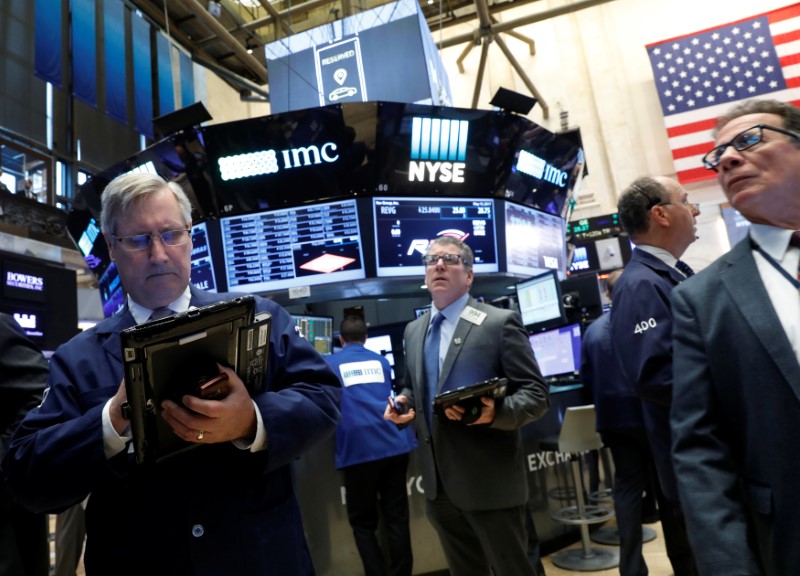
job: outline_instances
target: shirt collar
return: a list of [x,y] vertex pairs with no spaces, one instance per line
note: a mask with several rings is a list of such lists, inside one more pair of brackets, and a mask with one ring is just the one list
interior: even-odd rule
[[795,231],[790,229],[781,228],[764,224],[757,224],[753,223],[750,228],[750,234],[753,240],[768,254],[778,262],[782,261],[787,251],[791,237]]
[[[147,322],[154,310],[144,307],[137,303],[128,294],[127,301],[128,307],[135,320],[136,324]],[[172,310],[177,313],[184,312],[188,310],[190,306],[191,294],[188,284],[183,293],[175,300],[167,305]]]
[[673,255],[663,248],[647,245],[637,244],[636,248],[641,250],[657,258],[674,269],[677,259]]
[[444,316],[443,320],[445,321],[452,322],[458,319],[466,306],[469,299],[469,293],[467,292],[440,311],[436,308],[435,304],[431,303],[432,316],[440,312]]

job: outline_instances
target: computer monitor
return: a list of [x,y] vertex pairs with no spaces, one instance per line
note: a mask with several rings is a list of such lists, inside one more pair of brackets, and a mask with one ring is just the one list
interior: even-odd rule
[[292,318],[295,324],[299,329],[299,334],[310,343],[320,354],[327,355],[332,354],[333,350],[333,318],[326,316],[292,315]]
[[581,327],[579,323],[575,323],[530,335],[529,340],[541,372],[546,381],[552,385],[566,385],[580,382],[581,350]]
[[394,381],[395,377],[394,369],[395,361],[391,336],[388,334],[373,335],[375,336],[369,335],[364,345],[366,348],[386,358],[392,368],[391,377]]
[[365,272],[356,202],[351,199],[219,218],[222,247],[225,267],[222,276],[226,282],[228,291],[252,293],[364,279]]
[[504,209],[505,235],[505,258],[507,271],[511,273],[530,276],[550,270],[558,270],[560,279],[566,277],[567,260],[566,255],[565,222],[561,217],[544,211],[506,201]]
[[417,307],[414,310],[415,318],[419,318],[425,314],[426,313],[430,311],[431,307],[430,305],[425,305],[427,306]]
[[567,318],[562,302],[560,284],[557,270],[552,270],[516,284],[517,299],[524,326],[530,331],[536,332],[567,324]]
[[472,248],[474,257],[473,270],[477,273],[498,271],[496,240],[494,200],[484,199],[431,197],[425,198],[382,197],[373,199],[377,277],[410,276],[425,276],[425,267],[421,260],[431,240],[448,236],[461,240]]

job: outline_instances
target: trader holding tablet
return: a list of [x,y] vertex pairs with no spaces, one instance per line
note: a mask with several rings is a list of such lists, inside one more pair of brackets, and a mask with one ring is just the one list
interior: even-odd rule
[[130,445],[130,430],[121,408],[126,398],[119,332],[152,317],[231,298],[233,294],[209,294],[190,286],[191,225],[189,200],[179,186],[152,174],[137,173],[120,176],[107,185],[102,198],[101,228],[127,294],[126,308],[60,347],[52,358],[48,392],[42,406],[29,412],[13,437],[3,466],[10,486],[24,505],[35,511],[58,512],[89,497],[86,509],[87,540],[85,559],[87,575],[305,575],[314,574],[294,490],[291,463],[312,445],[333,433],[339,420],[340,382],[313,348],[296,333],[290,314],[271,301],[257,298],[257,310],[272,314],[268,364],[261,391],[251,396],[233,369],[219,368],[229,377],[227,396],[216,400],[183,395],[181,403],[164,399],[158,412],[180,439],[206,445],[154,464],[136,465]]
[[[431,242],[423,259],[426,266],[425,282],[432,298],[431,312],[409,324],[405,331],[406,375],[397,403],[409,406],[407,413],[388,404],[384,417],[401,426],[414,420],[419,440],[428,515],[440,538],[452,576],[501,574],[518,575],[538,573],[527,557],[526,508],[528,493],[520,428],[542,416],[549,407],[549,396],[518,313],[479,303],[468,294],[473,278],[473,252],[468,246],[456,238],[441,237]],[[508,382],[506,396],[495,399],[483,396],[476,420],[466,423],[467,408],[458,404],[447,407],[439,414],[432,410],[434,395],[495,377],[506,378]]]

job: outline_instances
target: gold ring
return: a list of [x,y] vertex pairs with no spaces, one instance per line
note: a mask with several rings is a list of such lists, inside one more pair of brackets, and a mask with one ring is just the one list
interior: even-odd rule
[[197,435],[197,439],[198,441],[203,440],[204,436],[204,431],[200,430]]

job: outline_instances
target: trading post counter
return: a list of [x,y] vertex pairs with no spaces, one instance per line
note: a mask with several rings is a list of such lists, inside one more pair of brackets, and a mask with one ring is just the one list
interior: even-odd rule
[[[298,493],[307,537],[318,576],[361,575],[363,570],[347,517],[343,474],[334,468],[335,441],[333,436],[310,451],[296,462],[295,468]],[[551,409],[542,419],[523,428],[523,436],[526,453],[525,467],[528,472],[529,492],[528,508],[542,544],[546,550],[551,549],[554,542],[565,541],[571,535],[577,535],[577,528],[555,523],[549,514],[568,504],[559,495],[571,492],[572,483],[567,454],[542,451],[539,446],[541,440],[557,437],[566,407],[585,404],[583,387],[573,387],[551,392]],[[410,512],[410,526],[414,563],[413,574],[428,574],[448,569],[436,532],[426,517],[426,506],[421,479],[421,466],[415,450],[410,456],[407,484]],[[384,539],[381,531],[378,537]]]

